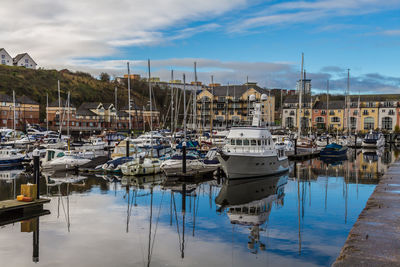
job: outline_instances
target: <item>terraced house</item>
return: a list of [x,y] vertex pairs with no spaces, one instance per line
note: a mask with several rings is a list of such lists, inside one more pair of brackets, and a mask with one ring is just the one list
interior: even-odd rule
[[[15,110],[15,125],[18,130],[24,130],[27,124],[35,124],[39,123],[39,103],[33,100],[26,96],[16,97]],[[14,104],[13,99],[11,96],[4,94],[0,94],[0,127],[13,128],[14,122]]]
[[[387,131],[394,131],[396,126],[400,124],[400,95],[365,95],[355,96],[349,96],[348,104],[343,100],[324,101],[320,101],[317,96],[308,106],[307,103],[303,103],[303,107],[301,112],[302,116],[302,129],[307,129],[309,120],[309,115],[312,114],[312,127],[315,129],[329,129],[342,131],[348,129],[352,131],[360,131],[364,132],[377,129]],[[288,128],[297,128],[300,122],[300,111],[298,107],[298,95],[287,97],[283,104],[283,127]],[[312,110],[310,107],[312,102]]]
[[253,108],[253,102],[250,97],[252,95],[256,96],[254,102],[262,102],[262,109],[263,121],[267,124],[272,125],[275,120],[275,116],[274,112],[275,108],[275,97],[271,95],[269,90],[261,88],[255,83],[247,83],[242,85],[210,86],[202,89],[202,90],[197,96],[197,125],[198,129],[202,129],[209,130],[211,125],[211,121],[213,122],[212,129],[224,129],[236,125],[244,124],[250,122],[252,117],[251,115]]

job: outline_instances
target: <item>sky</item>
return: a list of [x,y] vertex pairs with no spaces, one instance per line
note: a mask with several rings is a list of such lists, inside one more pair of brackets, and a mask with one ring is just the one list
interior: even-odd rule
[[173,69],[175,79],[181,79],[184,72],[188,81],[194,80],[193,63],[197,62],[198,79],[208,85],[213,74],[215,83],[243,84],[248,79],[263,87],[294,89],[300,76],[301,54],[304,53],[304,67],[307,77],[312,79],[313,93],[325,92],[327,80],[330,80],[330,93],[344,93],[346,88],[347,70],[350,69],[350,90],[352,94],[365,93],[400,93],[400,76],[399,72],[400,48],[400,0],[323,0],[305,1],[216,0],[68,0],[2,0],[0,12],[0,44],[13,56],[19,53],[28,52],[40,67],[84,71],[96,76],[105,71],[114,77],[127,73],[126,62],[130,62],[131,72],[147,76],[147,60],[151,59],[151,75],[159,77],[163,80],[169,80]]

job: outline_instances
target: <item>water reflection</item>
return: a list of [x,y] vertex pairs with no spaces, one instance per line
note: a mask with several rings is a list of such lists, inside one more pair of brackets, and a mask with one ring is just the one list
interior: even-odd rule
[[284,192],[284,186],[287,182],[287,175],[281,176],[273,176],[261,178],[241,180],[226,180],[214,201],[220,206],[219,212],[227,208],[227,214],[231,223],[243,226],[250,226],[249,230],[250,230],[248,245],[249,250],[254,254],[258,253],[258,249],[265,250],[265,244],[260,239],[260,231],[266,231],[262,226],[267,221],[273,205],[274,204],[278,207],[283,206]]
[[[290,173],[280,176],[238,181],[218,180],[183,180],[167,178],[161,176],[137,177],[122,177],[111,175],[95,175],[81,176],[73,174],[50,174],[42,177],[41,194],[52,199],[48,207],[53,213],[40,219],[40,266],[134,266],[138,265],[151,266],[165,265],[178,266],[262,266],[266,265],[295,266],[325,266],[331,264],[338,254],[350,230],[389,163],[393,162],[398,156],[396,151],[353,151],[349,153],[347,160],[327,161],[315,159],[292,164]],[[32,262],[22,255],[30,255],[31,243],[27,246],[26,236],[20,235],[19,222],[0,228],[0,266],[29,266]],[[30,176],[23,174],[13,179],[0,179],[0,199],[12,198],[21,183],[32,181]]]

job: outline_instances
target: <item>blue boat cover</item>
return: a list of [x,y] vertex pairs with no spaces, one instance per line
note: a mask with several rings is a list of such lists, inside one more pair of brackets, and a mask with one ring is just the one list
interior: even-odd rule
[[329,149],[333,149],[338,150],[342,148],[342,146],[336,143],[330,143],[332,144],[328,144],[325,148]]

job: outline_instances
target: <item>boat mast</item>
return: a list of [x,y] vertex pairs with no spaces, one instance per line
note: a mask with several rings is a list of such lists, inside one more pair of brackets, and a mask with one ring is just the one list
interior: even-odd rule
[[171,117],[170,115],[171,119],[171,140],[172,142],[172,138],[174,131],[174,118],[173,120],[174,116],[174,90],[172,85],[174,76],[173,71],[172,69],[171,72],[171,83],[170,81],[171,85]]
[[70,91],[68,91],[68,97],[67,104],[68,104],[67,108],[68,112],[67,121],[67,135],[69,138],[69,131],[70,115]]
[[358,100],[358,110],[357,115],[358,113],[357,120],[357,131],[360,131],[361,127],[361,122],[360,118],[361,120],[360,107],[360,91],[359,89]]
[[62,132],[61,134],[62,129],[61,116],[61,103],[60,88],[60,82],[58,79],[58,92],[59,108],[59,125],[60,123],[59,127],[60,125],[59,130],[59,137],[61,140],[61,136]]
[[183,121],[184,127],[184,142],[186,142],[186,119],[187,115],[186,106],[186,81],[185,74],[183,74],[183,103],[184,101],[183,105],[184,115]]
[[[236,103],[236,99],[235,84],[233,87],[234,92],[233,95],[233,114],[235,114]],[[233,119],[232,117],[232,119],[232,127],[234,122]]]
[[226,90],[225,105],[225,130],[229,129],[228,128],[228,116],[229,106],[228,108],[229,103],[228,99],[229,93],[229,83],[228,81],[227,92]]
[[46,126],[47,132],[49,131],[49,127],[47,126],[49,126],[48,117],[48,110],[49,106],[48,97],[48,92],[46,95]]
[[213,106],[214,92],[214,88],[213,75],[211,75],[211,95],[212,93],[211,100],[211,107],[210,111],[211,109],[210,116],[210,132],[211,142],[212,140],[212,136],[213,120],[213,115],[214,117],[213,110]]
[[329,80],[327,80],[327,101],[326,108],[327,106],[326,111],[327,118],[326,121],[326,127],[329,132],[329,127],[330,129],[329,124]]
[[15,92],[13,89],[13,130],[14,138],[15,140],[16,132],[16,103]]
[[128,125],[129,129],[129,133],[130,135],[131,127],[131,105],[130,90],[131,92],[130,85],[130,69],[129,62],[127,62],[128,81],[127,84],[128,82],[128,115],[129,121]]
[[351,132],[350,117],[350,84],[349,77],[350,79],[349,73],[350,69],[348,69],[348,73],[347,86],[347,101],[346,105],[347,107],[347,119],[348,133],[350,136]]
[[150,139],[151,151],[153,155],[153,139],[152,116],[152,87],[151,78],[150,63],[150,59],[148,59],[148,72],[149,84],[149,88],[150,106],[150,131],[151,141]]
[[196,129],[197,122],[196,105],[196,98],[198,86],[197,73],[197,64],[198,63],[194,62],[194,66],[195,84],[195,90],[193,92],[193,112],[192,110],[193,116],[193,130]]
[[301,130],[302,108],[302,97],[303,79],[303,71],[304,57],[304,53],[302,53],[301,68],[300,80],[299,93],[299,117],[298,134],[297,133],[299,139],[301,135]]

